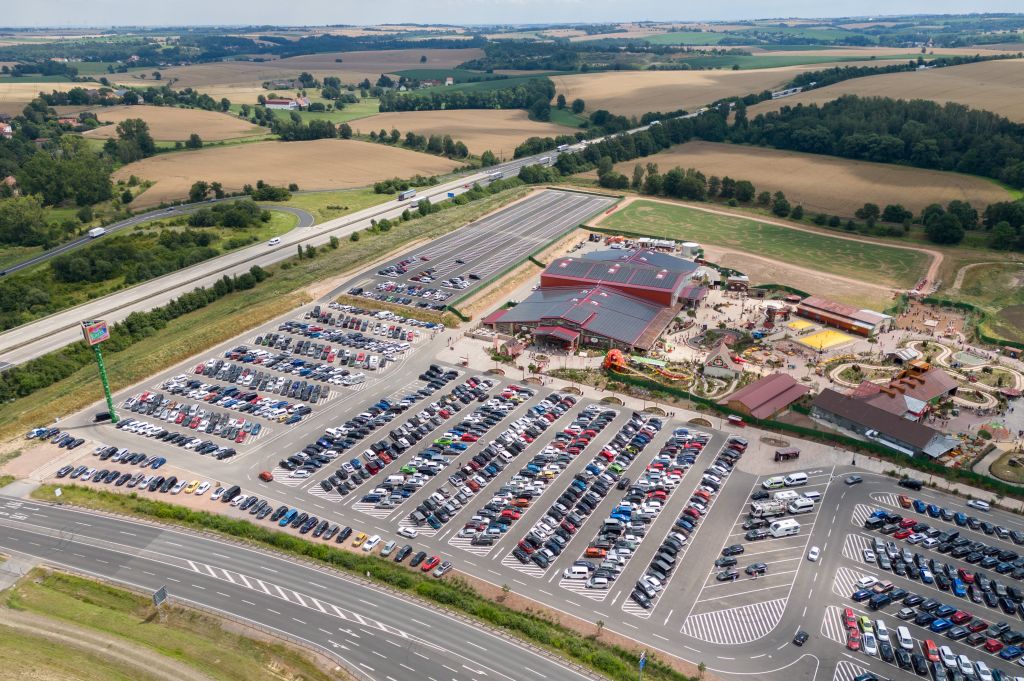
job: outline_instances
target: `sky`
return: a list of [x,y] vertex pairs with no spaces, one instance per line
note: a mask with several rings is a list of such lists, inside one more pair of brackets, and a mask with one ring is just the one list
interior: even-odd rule
[[915,13],[1016,12],[1024,8],[1019,0],[838,0],[823,4],[820,0],[733,0],[715,3],[686,0],[474,0],[378,0],[371,2],[348,0],[300,0],[291,3],[278,0],[177,0],[160,2],[152,0],[35,0],[5,4],[1,25],[11,27],[29,27],[233,25],[273,24],[277,25],[376,24],[391,22],[478,24],[512,23],[555,23],[653,20],[707,21],[790,17],[873,16]]

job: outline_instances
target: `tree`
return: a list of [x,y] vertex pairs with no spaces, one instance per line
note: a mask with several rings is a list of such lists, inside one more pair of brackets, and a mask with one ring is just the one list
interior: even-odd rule
[[912,213],[900,204],[887,204],[881,214],[881,220],[885,222],[896,223],[903,223],[905,220],[912,219]]
[[305,248],[305,257],[308,259],[313,259],[316,254],[315,248],[311,245],[307,244]]
[[958,200],[953,200],[947,206],[947,212],[956,216],[964,230],[972,230],[977,228],[978,224],[978,211],[972,207],[970,203]]
[[203,146],[203,142],[200,136],[196,133],[192,133],[189,138],[185,143],[185,146],[190,149],[198,149]]
[[401,138],[401,134],[399,130],[393,128],[390,132],[389,136],[389,140],[391,144],[397,144]]
[[637,191],[642,187],[644,175],[644,169],[641,164],[637,163],[634,168],[630,187],[635,191]]
[[541,121],[546,121],[550,120],[551,107],[549,101],[542,99],[538,99],[528,108],[529,116],[532,120]]
[[559,110],[564,110],[567,104],[564,94],[558,94],[556,101],[556,105]]
[[205,200],[210,190],[210,185],[206,182],[201,180],[196,182],[190,187],[189,194],[189,202],[194,203]]
[[957,216],[951,213],[944,213],[944,214],[932,220],[926,225],[925,230],[926,235],[930,241],[940,244],[956,244],[961,242],[964,236],[964,230]]
[[746,180],[740,180],[735,183],[735,189],[734,196],[737,201],[741,203],[745,203],[749,202],[754,198],[755,192],[755,188],[753,184]]
[[585,103],[583,99],[578,98],[572,101],[571,108],[572,113],[577,114],[577,115],[582,114],[585,109]]
[[85,224],[91,222],[94,218],[93,210],[91,206],[86,205],[81,208],[77,211],[76,216],[81,223]]
[[791,219],[796,220],[802,220],[804,216],[804,209],[802,205],[796,205],[793,209],[790,215]]
[[422,65],[422,63],[427,63],[428,60],[426,55],[421,55],[419,61]]
[[789,215],[791,211],[791,206],[789,202],[782,191],[777,191],[772,199],[772,210],[774,214],[780,217],[785,217]]
[[430,200],[426,198],[418,200],[417,207],[418,211],[421,216],[426,216],[430,214],[432,207]]
[[133,195],[129,189],[125,189],[121,195],[120,199],[122,204],[126,205],[130,204],[133,200]]
[[599,619],[595,622],[596,628],[596,636],[598,636],[599,637],[603,629],[605,624],[604,621]]
[[351,139],[353,134],[351,126],[347,123],[342,123],[339,127],[339,136],[343,139]]
[[708,193],[709,197],[715,197],[719,195],[722,187],[722,180],[718,177],[713,175],[708,178]]
[[332,250],[335,250],[339,248],[340,243],[337,237],[332,235],[329,240],[329,245]]
[[942,206],[936,203],[927,205],[921,212],[921,223],[926,226],[935,221],[944,215],[945,211]]
[[857,218],[865,221],[869,228],[874,226],[881,214],[879,206],[870,202],[865,204],[854,212]]
[[135,118],[136,119],[126,119],[117,124],[116,130],[118,138],[116,148],[118,159],[123,163],[129,163],[153,155],[156,151],[155,143],[149,132],[148,124],[144,120]]
[[303,260],[303,253],[302,246],[301,244],[297,244],[297,256],[299,260]]
[[213,193],[215,198],[220,199],[226,195],[220,182],[215,181],[210,184],[210,189]]
[[996,250],[1011,250],[1015,245],[1017,237],[1016,230],[1006,221],[1001,221],[994,226],[990,235],[989,246]]
[[770,192],[766,191],[761,191],[757,196],[757,204],[764,206],[769,206],[771,202],[772,196]]
[[603,156],[599,159],[596,172],[599,178],[612,172],[614,167],[613,162],[610,156]]
[[498,159],[491,150],[485,150],[481,155],[481,167],[488,167],[498,164]]

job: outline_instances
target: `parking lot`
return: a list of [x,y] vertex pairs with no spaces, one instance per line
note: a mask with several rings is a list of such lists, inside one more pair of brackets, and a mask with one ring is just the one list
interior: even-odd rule
[[375,270],[354,278],[342,288],[350,294],[387,302],[434,310],[441,310],[506,269],[614,203],[614,199],[585,194],[550,190],[535,194],[502,211],[449,234],[409,253],[386,262]]

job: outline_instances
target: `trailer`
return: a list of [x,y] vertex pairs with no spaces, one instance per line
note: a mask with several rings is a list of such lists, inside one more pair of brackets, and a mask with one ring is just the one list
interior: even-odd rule
[[106,229],[103,227],[97,227],[90,229],[87,233],[90,238],[94,239],[102,236],[106,233]]
[[398,200],[403,201],[412,198],[416,196],[416,189],[408,189],[403,191],[398,194]]
[[786,536],[790,536],[798,534],[801,526],[797,521],[789,518],[773,522],[769,527],[769,532],[774,538],[778,538]]
[[493,182],[494,181],[503,178],[503,171],[494,171],[487,174],[487,179]]

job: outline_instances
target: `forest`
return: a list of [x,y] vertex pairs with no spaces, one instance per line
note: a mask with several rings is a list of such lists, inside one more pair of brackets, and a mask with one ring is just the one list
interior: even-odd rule
[[524,82],[511,86],[492,89],[443,90],[420,94],[388,93],[381,96],[379,107],[380,112],[405,111],[421,111],[447,109],[527,109],[535,120],[548,120],[550,116],[550,101],[555,95],[555,87],[552,81],[546,78],[532,78]]

